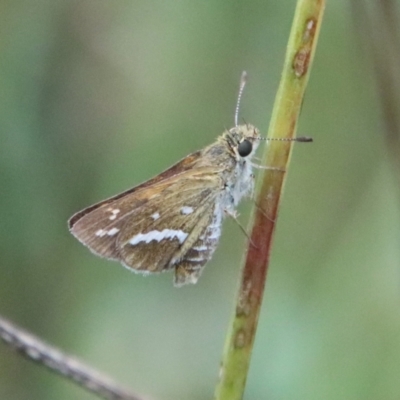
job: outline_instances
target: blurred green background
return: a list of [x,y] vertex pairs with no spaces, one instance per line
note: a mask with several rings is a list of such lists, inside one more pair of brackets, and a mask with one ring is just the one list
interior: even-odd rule
[[[140,393],[157,400],[200,400],[212,398],[227,327],[232,311],[245,238],[234,222],[226,220],[220,247],[196,286],[174,289],[171,273],[146,278],[131,273],[117,264],[94,256],[68,233],[66,221],[74,212],[152,177],[191,152],[211,143],[226,127],[231,127],[241,70],[246,69],[250,78],[242,101],[241,117],[266,132],[278,83],[296,0],[276,1],[119,1],[1,0],[0,5],[0,190],[0,313],[48,341],[76,355]],[[394,148],[387,145],[381,93],[363,35],[357,29],[350,1],[336,0],[328,3],[300,122],[299,134],[314,137],[314,144],[295,147],[279,218],[267,286],[244,400],[317,399],[400,399],[400,238],[399,175]],[[90,394],[15,355],[10,349],[0,344],[0,400],[94,399]],[[250,201],[240,209],[245,224]]]

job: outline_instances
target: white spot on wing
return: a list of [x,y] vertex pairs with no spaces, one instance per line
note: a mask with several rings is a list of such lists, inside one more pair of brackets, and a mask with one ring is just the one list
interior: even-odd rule
[[161,231],[153,230],[143,234],[140,233],[131,238],[128,242],[132,245],[135,245],[141,242],[149,243],[154,240],[159,242],[165,239],[178,239],[179,242],[182,243],[184,242],[188,235],[189,234],[181,230],[177,230],[165,229]]
[[200,262],[204,261],[204,257],[193,257],[191,258],[187,258],[184,260],[191,262]]
[[99,237],[104,237],[102,236],[106,235],[107,231],[103,230],[104,229],[100,229],[96,231],[95,235]]
[[157,211],[156,213],[154,213],[150,216],[154,219],[152,220],[156,220],[160,218],[160,215]]
[[189,214],[193,213],[194,209],[192,207],[188,206],[183,206],[180,211],[181,213],[181,214],[185,215],[189,215]]
[[201,246],[196,246],[192,248],[197,251],[199,251],[197,252],[203,251],[208,249],[208,247],[204,245],[199,245]]
[[119,232],[119,229],[114,227],[115,228],[110,229],[107,233],[108,236],[112,236]]
[[109,220],[115,220],[117,216],[117,214],[121,211],[118,209],[108,209],[108,212],[109,210],[112,214],[109,218]]

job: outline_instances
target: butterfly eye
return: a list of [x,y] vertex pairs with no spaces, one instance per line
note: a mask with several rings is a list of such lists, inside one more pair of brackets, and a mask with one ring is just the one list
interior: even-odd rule
[[245,139],[239,144],[238,148],[238,152],[241,157],[247,157],[252,151],[252,143],[248,140]]

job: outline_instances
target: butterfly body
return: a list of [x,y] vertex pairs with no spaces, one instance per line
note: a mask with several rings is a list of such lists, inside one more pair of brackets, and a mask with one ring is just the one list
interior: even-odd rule
[[204,266],[210,259],[217,246],[220,235],[223,218],[227,215],[235,215],[236,208],[242,198],[251,194],[253,189],[253,178],[250,160],[257,146],[260,137],[257,129],[250,125],[239,125],[225,132],[212,144],[204,149],[189,155],[179,162],[154,178],[132,189],[80,211],[69,219],[69,227],[73,235],[97,255],[118,261],[131,270],[144,273],[160,272],[175,269],[175,286],[181,286],[188,283],[196,283]]

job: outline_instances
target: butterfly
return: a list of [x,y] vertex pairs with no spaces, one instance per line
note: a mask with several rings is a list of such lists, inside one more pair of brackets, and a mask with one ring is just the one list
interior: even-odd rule
[[253,164],[251,160],[262,138],[257,128],[249,124],[237,125],[237,118],[240,99],[245,83],[245,78],[243,74],[236,109],[234,127],[226,131],[212,144],[199,151],[192,153],[165,171],[151,179],[129,190],[91,206],[73,215],[69,221],[69,229],[74,236],[94,253],[108,259],[118,261],[131,270],[145,274],[174,270],[174,285],[178,287],[197,282],[205,265],[211,258],[217,246],[221,233],[221,228],[224,217],[231,216],[235,218],[237,206],[243,197],[252,196],[254,185]]

